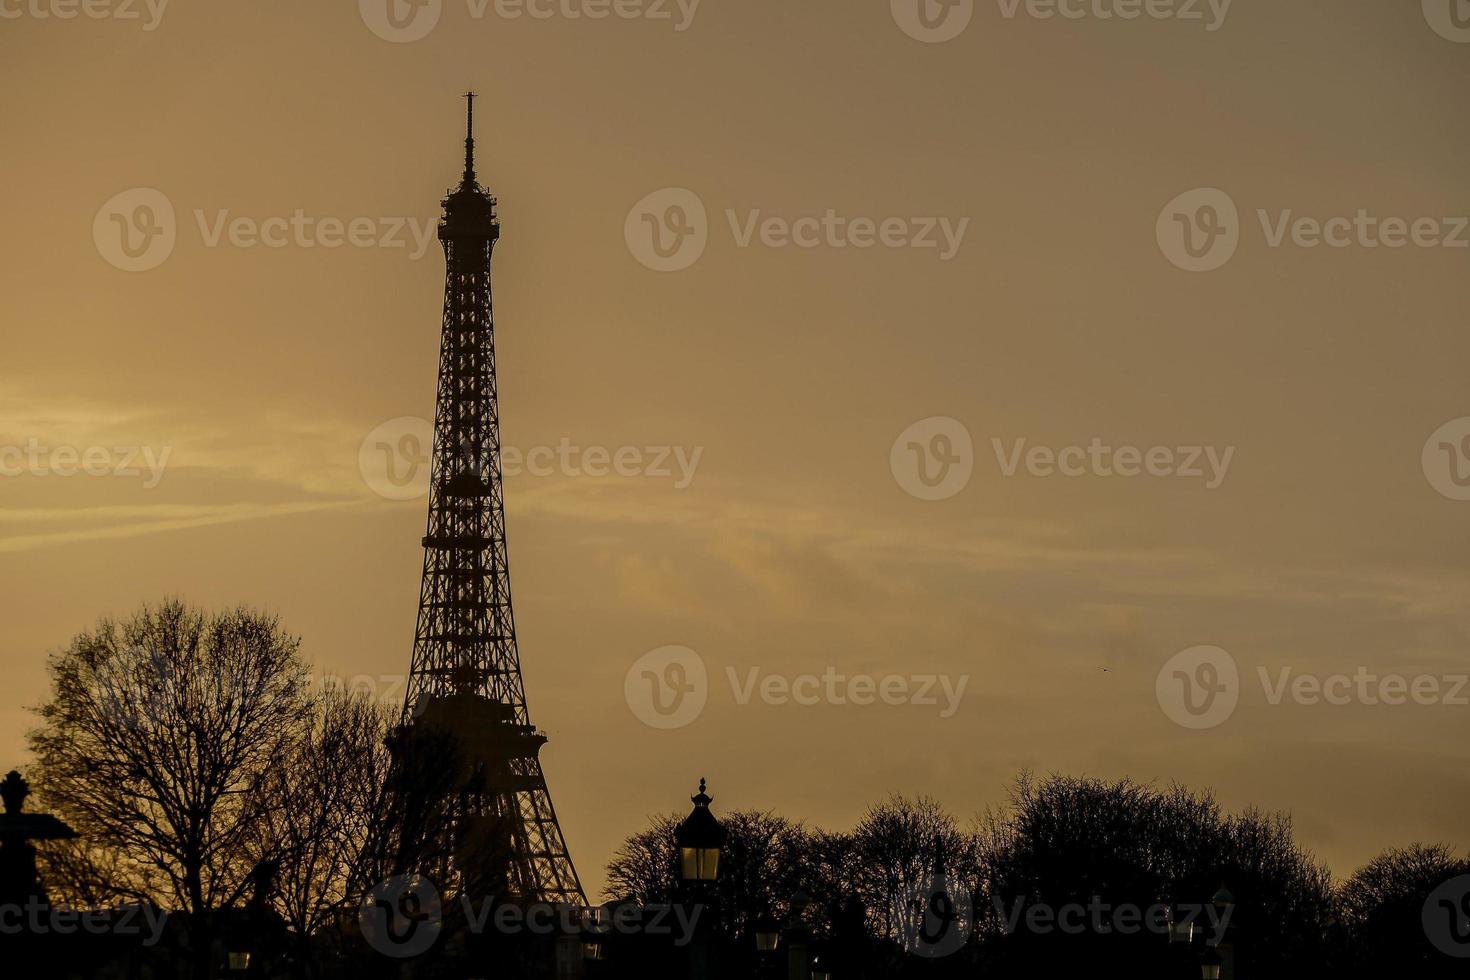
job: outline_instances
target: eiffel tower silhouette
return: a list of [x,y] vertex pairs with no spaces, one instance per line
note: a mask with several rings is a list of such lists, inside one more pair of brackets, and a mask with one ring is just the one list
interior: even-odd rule
[[447,732],[457,745],[457,769],[438,839],[429,843],[431,871],[437,878],[469,881],[486,876],[486,855],[491,855],[496,868],[487,872],[514,901],[587,904],[556,817],[538,755],[547,738],[530,723],[519,659],[508,570],[491,283],[491,256],[500,232],[495,198],[477,182],[474,166],[473,94],[469,92],[464,174],[446,199],[438,234],[447,257],[434,442],[422,583],[411,669],[404,705],[404,730]]

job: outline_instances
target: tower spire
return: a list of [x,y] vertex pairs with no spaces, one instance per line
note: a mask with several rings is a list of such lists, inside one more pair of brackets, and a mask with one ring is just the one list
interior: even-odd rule
[[474,166],[473,104],[477,94],[470,90],[465,97],[467,101],[467,133],[465,143],[465,168],[463,178],[463,185],[473,187],[477,181]]

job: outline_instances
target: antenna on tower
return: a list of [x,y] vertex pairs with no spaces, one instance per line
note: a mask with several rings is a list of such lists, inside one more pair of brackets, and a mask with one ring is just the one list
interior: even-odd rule
[[465,96],[467,103],[467,133],[465,143],[465,168],[463,180],[464,186],[474,186],[476,182],[474,166],[473,106],[477,94],[470,90]]

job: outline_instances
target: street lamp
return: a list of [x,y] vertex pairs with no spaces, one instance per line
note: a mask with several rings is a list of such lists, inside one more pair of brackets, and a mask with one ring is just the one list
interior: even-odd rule
[[675,830],[675,841],[680,853],[680,876],[687,883],[712,883],[717,879],[721,852],[729,834],[708,808],[713,799],[706,794],[706,780],[701,777],[698,794],[690,799],[695,805],[691,813]]
[[1222,969],[1222,959],[1216,948],[1212,946],[1207,946],[1200,959],[1202,980],[1220,980]]
[[811,960],[811,980],[832,980],[832,976],[825,944],[818,946],[813,952]]
[[771,914],[767,913],[760,916],[755,922],[755,944],[758,952],[767,953],[773,952],[779,947],[781,928],[780,924]]

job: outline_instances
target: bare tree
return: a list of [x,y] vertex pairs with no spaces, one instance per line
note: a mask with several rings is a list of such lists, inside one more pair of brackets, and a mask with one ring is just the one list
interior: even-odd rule
[[605,892],[607,899],[632,900],[642,905],[669,901],[674,893],[677,880],[676,868],[677,850],[674,839],[674,830],[682,817],[671,813],[651,817],[649,828],[627,838],[607,866]]
[[43,724],[29,735],[45,800],[89,842],[116,855],[118,888],[190,914],[196,976],[207,968],[207,911],[235,902],[248,885],[258,824],[272,800],[264,790],[270,769],[286,757],[310,711],[298,640],[284,633],[275,619],[243,608],[210,615],[172,599],[155,608],[145,607],[126,621],[103,620],[94,631],[79,634],[65,651],[50,657],[51,698],[37,710]]
[[337,690],[324,690],[311,699],[309,717],[295,730],[280,762],[265,772],[259,791],[265,803],[253,831],[252,852],[277,866],[275,905],[289,927],[300,938],[315,937],[361,901],[361,884],[371,873],[371,838],[391,762],[387,746],[390,718],[381,704]]
[[902,942],[913,902],[933,887],[936,870],[942,867],[952,888],[968,889],[972,878],[971,841],[939,803],[925,795],[912,800],[897,793],[884,802],[868,809],[852,833],[853,861],[852,884],[866,908],[871,926],[879,937]]
[[1343,958],[1338,971],[1345,977],[1380,977],[1396,973],[1426,978],[1463,975],[1464,966],[1434,948],[1425,928],[1426,906],[1435,890],[1461,876],[1470,875],[1470,859],[1457,857],[1450,846],[1415,844],[1404,848],[1385,851],[1359,870],[1341,886],[1337,894]]
[[1294,840],[1289,817],[1252,811],[1225,815],[1211,795],[1175,786],[1162,790],[1128,780],[1113,782],[1055,775],[1039,781],[1023,773],[1012,790],[1010,807],[980,820],[980,891],[988,938],[1001,950],[1022,950],[1013,975],[1032,975],[1039,969],[1065,972],[1087,963],[1133,977],[1169,947],[1153,935],[1085,925],[1076,935],[1032,935],[1025,927],[1002,937],[997,927],[1002,910],[1015,915],[1038,906],[1054,911],[1070,905],[1090,906],[1094,897],[1109,909],[1163,906],[1204,908],[1224,883],[1236,898],[1231,926],[1248,939],[1235,950],[1242,974],[1291,978],[1320,967],[1331,910],[1331,882],[1329,872]]

